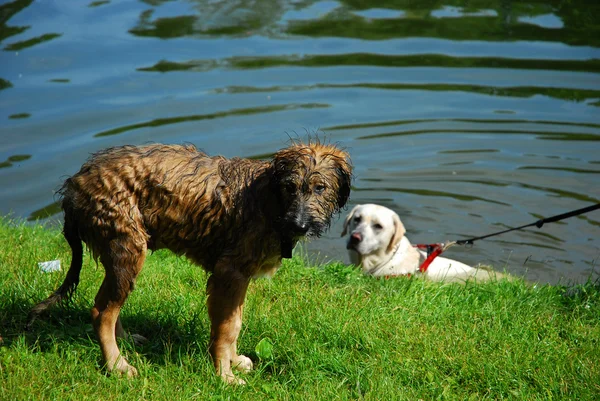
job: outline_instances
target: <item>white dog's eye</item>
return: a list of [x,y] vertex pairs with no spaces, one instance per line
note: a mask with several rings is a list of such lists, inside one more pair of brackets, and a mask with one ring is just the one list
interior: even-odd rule
[[380,230],[384,227],[381,224],[377,223],[373,225],[373,228],[377,230]]
[[359,223],[361,221],[361,217],[359,216],[355,216],[354,218],[354,222],[357,223]]

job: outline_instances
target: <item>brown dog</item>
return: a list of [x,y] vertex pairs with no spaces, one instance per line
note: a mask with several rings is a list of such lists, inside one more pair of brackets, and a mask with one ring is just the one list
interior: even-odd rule
[[249,358],[237,354],[236,345],[241,326],[244,301],[249,281],[254,277],[274,274],[283,258],[290,258],[295,245],[300,238],[319,236],[329,225],[331,217],[345,205],[349,196],[352,170],[348,154],[336,146],[317,143],[296,143],[276,153],[271,162],[236,158],[210,157],[191,146],[159,145],[116,147],[94,154],[73,177],[67,179],[60,191],[65,216],[64,235],[72,250],[72,262],[64,282],[50,297],[31,310],[30,322],[51,305],[69,296],[78,285],[83,255],[82,240],[86,243],[96,259],[100,258],[106,273],[91,313],[107,370],[133,376],[138,373],[119,352],[115,337],[125,335],[118,315],[142,268],[147,250],[166,248],[186,256],[212,274],[207,282],[208,311],[211,322],[210,351],[217,373],[227,382],[244,383],[233,375],[232,368],[249,371],[253,365]]

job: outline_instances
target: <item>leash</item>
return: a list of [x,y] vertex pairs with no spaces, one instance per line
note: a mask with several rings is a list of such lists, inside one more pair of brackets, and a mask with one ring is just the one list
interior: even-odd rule
[[478,237],[476,237],[464,240],[458,240],[454,242],[459,245],[472,245],[474,241],[475,241],[495,236],[509,232],[533,226],[540,228],[546,223],[550,223],[555,222],[589,212],[600,208],[600,203],[594,205],[561,214],[539,220],[535,222],[521,226],[490,234]]
[[509,232],[523,229],[529,227],[535,226],[540,229],[545,224],[555,222],[600,209],[600,203],[590,206],[538,220],[532,223],[486,235],[463,240],[449,241],[444,243],[426,244],[418,244],[413,246],[427,251],[427,257],[424,262],[420,265],[419,270],[421,273],[425,273],[434,259],[453,245],[473,245],[473,242]]

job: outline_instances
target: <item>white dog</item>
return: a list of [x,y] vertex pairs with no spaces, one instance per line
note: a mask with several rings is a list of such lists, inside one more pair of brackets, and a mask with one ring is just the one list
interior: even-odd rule
[[[342,237],[349,233],[347,244],[351,261],[354,265],[359,266],[365,274],[376,276],[389,276],[410,275],[418,273],[420,265],[427,257],[426,253],[412,246],[405,234],[406,230],[397,214],[386,207],[374,204],[356,205],[345,219]],[[438,256],[433,260],[424,274],[426,278],[436,281],[464,281],[468,279],[474,279],[482,281],[505,276],[485,268],[475,268],[454,260]]]

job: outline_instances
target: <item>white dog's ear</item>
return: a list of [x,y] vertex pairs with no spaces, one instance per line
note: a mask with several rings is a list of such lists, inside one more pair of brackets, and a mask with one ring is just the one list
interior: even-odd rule
[[356,205],[349,213],[345,219],[343,227],[343,230],[341,234],[341,237],[344,237],[347,233],[348,226],[355,212],[360,205]]
[[394,212],[393,217],[394,229],[394,233],[387,248],[388,253],[393,251],[396,246],[400,241],[404,235],[406,231],[398,215]]

